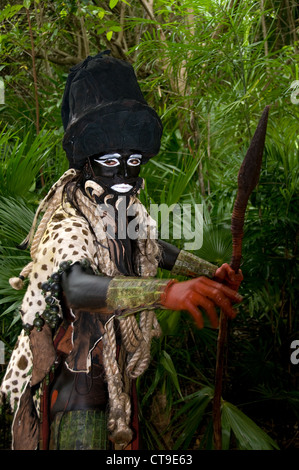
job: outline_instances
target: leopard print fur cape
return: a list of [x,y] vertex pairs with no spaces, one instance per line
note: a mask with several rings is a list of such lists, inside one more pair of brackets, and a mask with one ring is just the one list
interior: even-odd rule
[[[29,238],[31,243],[31,254],[32,262],[24,270],[28,275],[29,282],[21,307],[22,322],[32,324],[37,314],[41,315],[46,307],[45,298],[41,289],[42,284],[48,280],[52,273],[57,272],[61,261],[70,260],[74,263],[88,259],[91,267],[95,273],[113,277],[119,274],[116,267],[109,254],[105,230],[105,211],[96,204],[94,197],[102,194],[102,188],[92,181],[86,181],[86,188],[91,193],[90,197],[80,191],[80,209],[84,217],[62,196],[65,184],[72,181],[78,172],[74,170],[68,170],[52,188],[40,205],[37,212],[45,212],[34,235],[34,225],[38,223],[36,215]],[[40,333],[34,330],[28,335],[22,330],[11,356],[0,390],[0,398],[5,397],[14,413],[13,432],[13,447],[18,435],[25,432],[28,426],[33,438],[25,444],[27,449],[37,449],[38,441],[39,395],[39,387],[55,362],[56,357],[51,329],[45,325]],[[143,238],[135,240],[139,248],[136,252],[134,264],[141,276],[156,276],[158,262],[158,244],[154,238]],[[136,196],[132,202],[138,206],[137,218],[140,225],[145,224],[150,231],[156,225]],[[150,326],[151,336],[160,334],[159,326],[154,316]],[[90,353],[94,346],[92,345],[83,361],[84,365],[81,370],[88,371],[90,364]],[[35,421],[31,423],[33,415],[37,415]],[[23,424],[19,430],[14,429],[21,425],[22,420]]]

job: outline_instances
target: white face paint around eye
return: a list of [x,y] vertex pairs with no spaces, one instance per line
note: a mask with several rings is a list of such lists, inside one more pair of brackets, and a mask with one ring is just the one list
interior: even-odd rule
[[[120,157],[121,159],[121,155],[117,153],[113,153],[115,154],[107,154],[102,156],[97,159],[94,160],[95,162],[107,167],[117,166],[120,164],[119,159]],[[133,154],[129,156],[127,160],[127,164],[130,166],[139,166],[141,163],[142,155],[138,154]]]
[[137,166],[141,164],[142,155],[138,154],[133,154],[132,156],[131,154],[127,161],[127,164],[131,166]]
[[99,163],[104,166],[109,167],[116,166],[120,165],[119,159],[121,156],[120,154],[116,153],[112,154],[107,154],[102,156],[97,159],[93,160],[97,163]]

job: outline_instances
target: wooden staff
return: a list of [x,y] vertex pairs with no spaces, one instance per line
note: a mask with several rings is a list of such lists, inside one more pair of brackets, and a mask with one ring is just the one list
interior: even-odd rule
[[[265,141],[269,109],[268,105],[263,112],[253,137],[238,174],[238,190],[231,221],[231,226],[233,245],[233,251],[230,265],[237,273],[240,267],[242,255],[242,244],[245,213],[249,197],[259,181],[260,172]],[[216,371],[215,376],[215,387],[213,403],[213,413],[214,445],[216,450],[222,450],[221,404],[222,386],[225,350],[227,339],[227,328],[228,320],[225,314],[221,311],[220,315],[219,330],[217,344]]]

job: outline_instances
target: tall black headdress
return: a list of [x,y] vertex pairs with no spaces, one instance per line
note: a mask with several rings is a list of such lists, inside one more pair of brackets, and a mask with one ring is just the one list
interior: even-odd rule
[[159,116],[146,102],[139,87],[133,68],[129,63],[113,58],[107,53],[101,53],[93,57],[89,57],[71,69],[66,85],[62,105],[62,119],[65,132],[63,144],[71,168],[82,169],[88,157],[105,153],[128,151],[137,152],[143,154],[143,164],[159,152],[162,133],[162,126]]

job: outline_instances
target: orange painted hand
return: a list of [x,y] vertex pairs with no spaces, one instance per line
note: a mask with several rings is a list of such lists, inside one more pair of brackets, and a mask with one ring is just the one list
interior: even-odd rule
[[232,289],[236,291],[238,291],[240,285],[243,280],[243,275],[240,269],[237,274],[227,263],[225,263],[219,268],[218,268],[215,274],[214,279],[215,281],[219,281],[223,283]]
[[175,310],[186,310],[191,314],[198,328],[203,328],[204,324],[202,314],[198,307],[204,309],[208,316],[212,327],[215,328],[218,326],[218,317],[216,307],[220,307],[229,318],[235,318],[236,314],[233,308],[232,304],[241,302],[242,298],[236,291],[225,285],[205,277],[197,277],[199,278],[181,282],[170,282],[161,297],[161,303],[165,308]]

